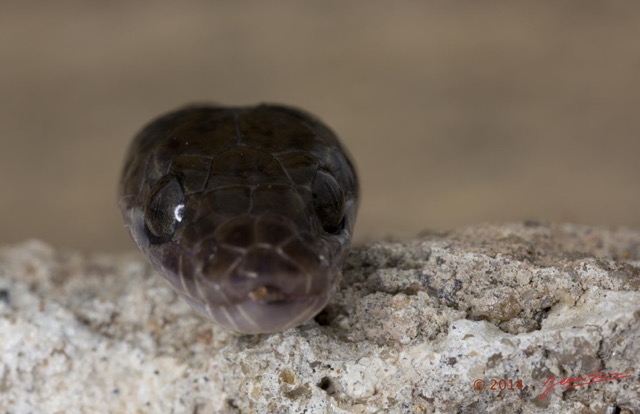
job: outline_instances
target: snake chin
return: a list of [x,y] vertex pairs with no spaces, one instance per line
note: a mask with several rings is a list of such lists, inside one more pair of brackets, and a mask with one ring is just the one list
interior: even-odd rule
[[250,295],[247,300],[235,304],[219,306],[209,306],[200,302],[196,302],[191,296],[182,296],[199,314],[229,329],[242,334],[261,334],[282,332],[299,325],[312,318],[324,308],[335,292],[335,286],[327,291],[315,295],[292,297],[286,297],[276,292],[265,293],[270,297],[260,297],[265,292],[258,292],[254,296]]

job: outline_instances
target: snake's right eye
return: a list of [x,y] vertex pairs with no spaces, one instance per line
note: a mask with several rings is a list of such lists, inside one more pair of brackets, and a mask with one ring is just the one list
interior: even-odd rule
[[345,205],[345,196],[339,184],[331,174],[321,170],[317,172],[316,176],[312,184],[313,202],[314,207],[323,228],[327,233],[335,234],[341,231],[344,223]]
[[156,182],[151,191],[145,203],[144,210],[145,223],[152,240],[156,242],[164,242],[170,239],[173,235],[178,225],[182,221],[184,210],[184,193],[181,185],[175,176],[168,175]]

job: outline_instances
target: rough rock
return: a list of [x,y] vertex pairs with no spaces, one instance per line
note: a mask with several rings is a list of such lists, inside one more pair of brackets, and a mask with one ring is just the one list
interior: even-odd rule
[[[403,242],[376,242],[354,249],[346,265],[342,287],[328,307],[311,322],[277,335],[239,336],[203,320],[188,308],[138,255],[88,255],[55,249],[37,240],[0,250],[0,413],[251,413],[255,412],[360,413],[520,412],[525,413],[640,413],[640,231],[529,222],[504,225],[484,225],[443,233],[424,233],[419,239]],[[601,381],[569,388],[580,377]],[[559,383],[564,378],[574,378],[573,383]]]

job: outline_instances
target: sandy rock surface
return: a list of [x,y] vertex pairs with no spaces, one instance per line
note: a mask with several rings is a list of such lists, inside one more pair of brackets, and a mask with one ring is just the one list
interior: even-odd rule
[[347,263],[341,289],[325,310],[305,325],[278,335],[238,336],[199,318],[137,254],[110,256],[61,251],[35,240],[0,250],[0,413],[243,413],[264,412],[357,413],[539,412],[546,413],[640,413],[640,232],[636,230],[599,228],[531,222],[501,225],[482,225],[445,233],[429,233],[407,242],[377,242],[354,249]]

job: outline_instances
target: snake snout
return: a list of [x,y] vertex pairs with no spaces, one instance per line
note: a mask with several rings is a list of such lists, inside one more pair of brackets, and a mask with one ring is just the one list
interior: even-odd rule
[[206,254],[201,251],[198,257],[207,258],[202,265],[200,289],[208,315],[211,319],[234,330],[245,333],[258,333],[282,331],[312,317],[325,306],[333,292],[340,271],[333,266],[329,251],[322,242],[310,242],[293,222],[281,215],[261,215],[257,217],[245,215],[230,220],[218,227],[211,245],[205,243],[200,246],[212,253]]

